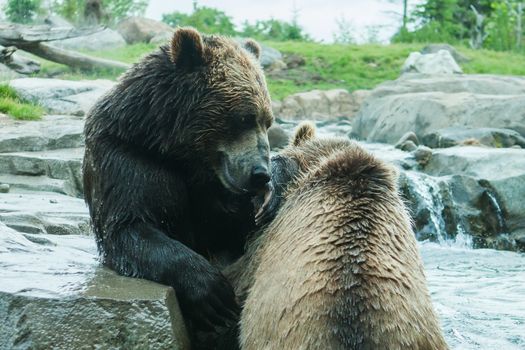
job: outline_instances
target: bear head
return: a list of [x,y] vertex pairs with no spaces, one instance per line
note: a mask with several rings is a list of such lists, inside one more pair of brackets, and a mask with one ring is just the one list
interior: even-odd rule
[[269,181],[269,146],[267,132],[273,121],[271,103],[263,73],[258,62],[260,51],[259,45],[250,39],[242,45],[228,38],[217,36],[203,36],[192,28],[181,28],[174,33],[169,50],[171,60],[178,72],[179,82],[187,88],[184,99],[188,100],[183,107],[191,118],[186,120],[183,143],[201,154],[225,188],[234,193],[248,193],[263,190]]

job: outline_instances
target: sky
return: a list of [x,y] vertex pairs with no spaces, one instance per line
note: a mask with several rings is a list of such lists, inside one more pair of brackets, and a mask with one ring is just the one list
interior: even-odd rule
[[[235,24],[239,25],[246,20],[252,23],[256,20],[274,18],[288,21],[292,19],[295,7],[298,14],[298,22],[310,36],[319,41],[329,42],[333,41],[333,34],[338,31],[337,20],[342,18],[352,26],[355,38],[360,42],[365,41],[368,36],[368,27],[372,26],[379,29],[378,36],[381,42],[386,42],[393,35],[401,23],[402,1],[376,0],[270,0],[260,1],[238,0],[201,0],[197,3],[202,6],[214,7],[223,11],[228,15],[232,17]],[[193,0],[176,1],[160,0],[150,0],[145,17],[160,20],[163,13],[169,13],[175,11],[191,13]],[[408,3],[415,3],[420,2],[416,0]]]

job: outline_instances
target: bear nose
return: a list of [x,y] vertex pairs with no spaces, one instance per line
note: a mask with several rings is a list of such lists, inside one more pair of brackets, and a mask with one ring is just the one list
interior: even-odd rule
[[270,175],[268,169],[268,167],[263,165],[258,165],[254,167],[253,167],[250,180],[251,187],[254,189],[259,189],[264,187],[270,180]]

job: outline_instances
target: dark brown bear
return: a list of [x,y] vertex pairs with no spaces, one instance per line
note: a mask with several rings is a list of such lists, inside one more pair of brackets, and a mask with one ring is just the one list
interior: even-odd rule
[[250,200],[253,193],[265,190],[269,178],[269,150],[267,131],[273,120],[270,101],[264,77],[258,62],[259,48],[252,40],[242,47],[233,40],[217,36],[202,36],[195,30],[186,28],[175,31],[171,43],[146,57],[127,72],[116,86],[98,102],[87,118],[85,129],[86,147],[83,170],[85,195],[89,208],[98,245],[104,264],[124,275],[143,278],[169,285],[174,287],[185,319],[192,330],[210,330],[236,319],[239,311],[231,285],[219,270],[219,266],[231,262],[244,252],[245,238],[254,226],[253,209]]
[[234,284],[239,297],[244,304],[240,324],[240,347],[245,350],[282,349],[384,349],[397,350],[412,349],[427,350],[447,348],[427,288],[422,264],[405,206],[398,194],[395,171],[349,140],[337,139],[315,139],[312,126],[302,125],[296,135],[293,144],[272,160],[272,176],[277,193],[281,198],[273,209],[275,216],[262,230],[261,235],[252,243],[246,255],[228,269],[227,274]]

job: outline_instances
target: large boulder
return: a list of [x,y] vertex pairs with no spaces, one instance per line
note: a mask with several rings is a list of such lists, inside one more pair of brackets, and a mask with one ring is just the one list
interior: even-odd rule
[[281,118],[295,120],[307,119],[324,120],[340,117],[352,118],[358,110],[363,100],[363,91],[351,93],[344,89],[324,90],[314,90],[307,92],[296,93],[285,98],[282,102],[276,103],[273,106],[274,113]]
[[165,23],[142,17],[130,17],[125,19],[117,24],[117,30],[122,36],[128,44],[131,44],[139,42],[149,43],[151,39],[160,34],[168,32],[171,33],[175,30]]
[[22,234],[8,228],[0,223],[0,321],[0,349],[43,349],[126,348],[189,349],[189,342],[173,288],[144,280],[122,277],[99,265],[93,237],[70,235],[66,236]]
[[485,223],[485,233],[478,230],[472,230],[473,233],[483,237],[486,245],[491,246],[497,236],[501,234],[508,234],[512,237],[521,233],[525,225],[525,179],[525,149],[500,149],[476,147],[454,147],[435,150],[431,159],[422,170],[426,173],[433,176],[444,176],[456,174],[473,178],[484,189],[482,198],[470,195],[471,200],[477,200],[479,209],[484,210],[483,214]]
[[525,137],[525,78],[484,75],[468,75],[430,76],[415,74],[407,74],[396,80],[383,83],[373,90],[357,114],[353,127],[353,136],[369,141],[395,144],[405,133],[413,131],[421,140],[423,136],[444,128],[453,127],[484,128],[489,127],[515,130]]
[[107,28],[103,30],[89,35],[54,41],[50,43],[53,46],[60,48],[71,50],[93,50],[91,51],[114,49],[126,46],[126,42],[120,33],[114,30]]
[[453,127],[449,127],[431,132],[423,136],[422,141],[426,146],[434,148],[442,148],[451,147],[462,144],[481,145],[500,148],[517,147],[525,148],[525,139],[516,131],[508,129],[488,128]]
[[470,60],[469,58],[463,55],[456,50],[452,45],[446,44],[430,44],[426,46],[421,50],[422,55],[423,54],[433,54],[437,53],[442,50],[448,51],[452,56],[456,62],[461,63],[469,62]]
[[74,81],[55,79],[33,78],[23,78],[10,81],[9,85],[16,90],[19,95],[24,99],[38,104],[45,108],[49,113],[83,116],[88,112],[98,99],[101,96],[114,86],[115,82],[107,80],[96,80]]
[[[285,68],[287,66],[283,61],[283,57],[282,53],[278,50],[267,45],[263,44],[259,42],[259,45],[261,49],[261,54],[259,60],[264,69],[269,69],[275,66],[276,63],[283,63]],[[247,38],[238,38],[236,39],[242,46],[246,42]]]
[[428,54],[422,54],[418,52],[412,52],[405,62],[402,68],[402,73],[419,73],[432,75],[453,74],[459,74],[463,73],[462,70],[456,62],[450,52],[446,50],[441,50],[436,53]]
[[525,207],[522,199],[525,195],[525,150],[508,148],[504,149],[464,146],[433,150],[431,158],[423,166],[416,162],[414,153],[403,152],[393,146],[375,143],[363,143],[363,146],[380,158],[396,166],[400,174],[399,181],[401,192],[405,199],[413,219],[414,227],[418,239],[422,240],[443,241],[452,240],[458,237],[471,241],[474,247],[525,251]]

